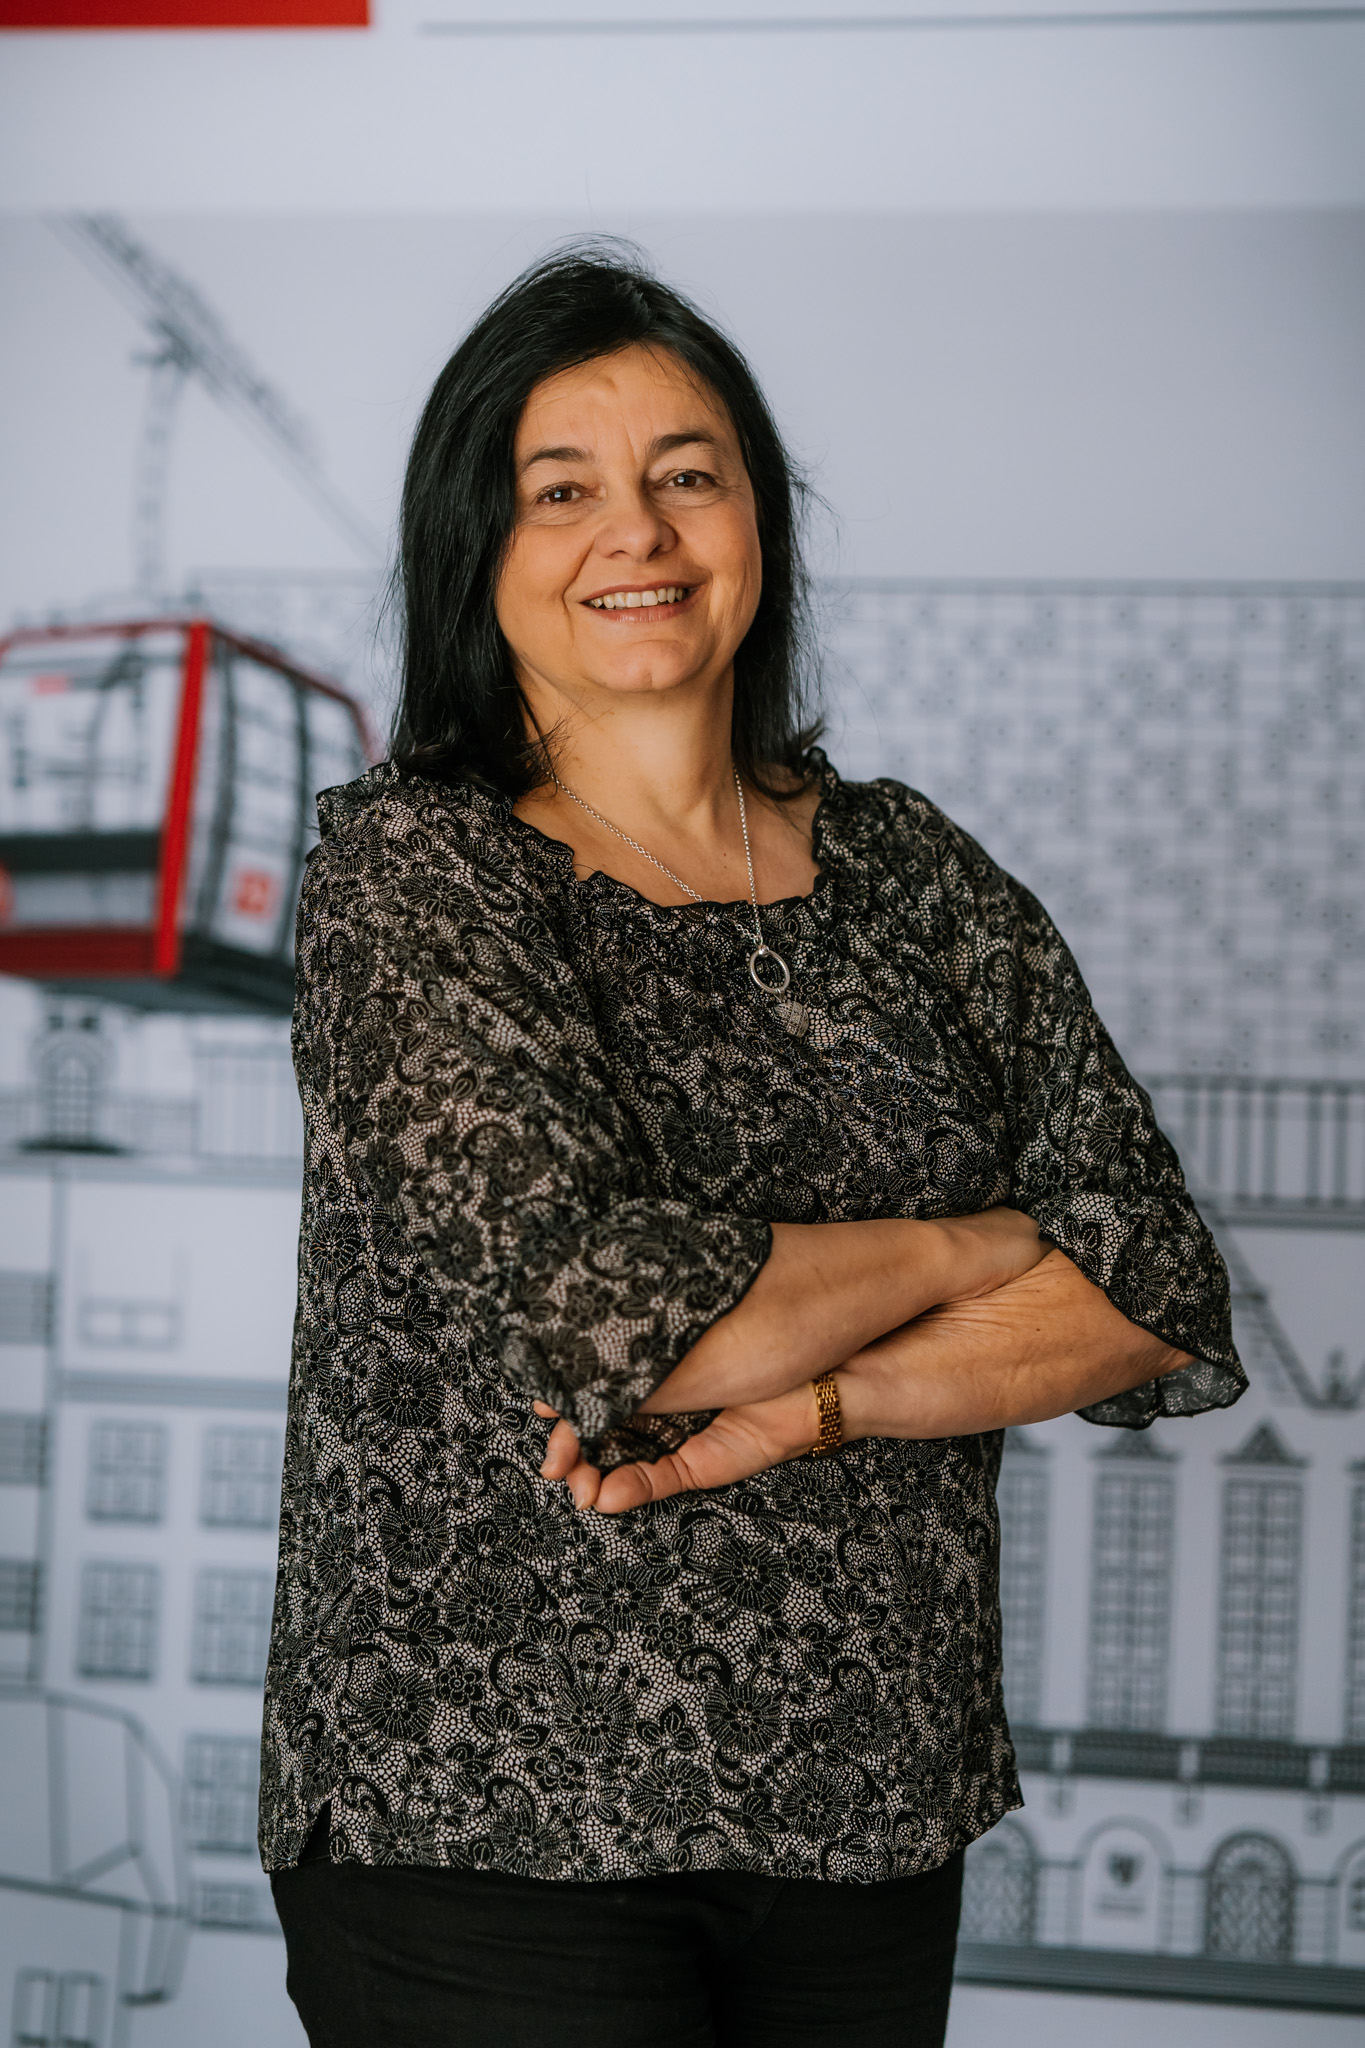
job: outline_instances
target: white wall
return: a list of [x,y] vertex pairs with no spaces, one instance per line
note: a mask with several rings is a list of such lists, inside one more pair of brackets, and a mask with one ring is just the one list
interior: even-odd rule
[[[815,535],[823,563],[852,573],[1032,577],[1348,578],[1365,575],[1365,210],[1268,213],[763,216],[618,216],[597,225],[629,228],[665,271],[721,314],[753,358],[787,431],[836,515]],[[407,434],[426,388],[470,317],[519,266],[582,219],[161,216],[135,220],[151,244],[199,283],[261,365],[317,424],[332,474],[376,526],[389,530]],[[0,516],[0,621],[128,581],[132,461],[146,378],[139,323],[42,220],[0,220],[0,351],[11,369],[0,391],[0,444],[14,487]],[[169,527],[173,565],[346,567],[359,561],[235,423],[192,388],[176,433]]]

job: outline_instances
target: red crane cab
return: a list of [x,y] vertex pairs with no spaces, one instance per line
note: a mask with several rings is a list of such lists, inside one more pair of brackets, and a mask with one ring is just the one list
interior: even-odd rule
[[342,690],[278,652],[202,618],[22,630],[0,641],[0,972],[147,1008],[287,1013],[293,998],[293,921],[303,862],[316,836],[316,792],[361,774],[375,752],[361,707]]

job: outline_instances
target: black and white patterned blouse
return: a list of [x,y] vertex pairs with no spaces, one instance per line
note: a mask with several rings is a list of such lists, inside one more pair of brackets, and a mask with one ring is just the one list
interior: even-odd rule
[[789,1001],[752,986],[748,904],[659,907],[605,874],[576,879],[569,850],[518,821],[498,798],[381,768],[326,797],[300,904],[295,1056],[308,1129],[299,1293],[264,1750],[261,1842],[267,1868],[293,1863],[325,1801],[337,1858],[486,1867],[558,1879],[723,1869],[868,1881],[930,1869],[1020,1801],[1001,1695],[995,1437],[860,1441],[827,1460],[800,1459],[728,1488],[599,1518],[538,1476],[549,1426],[531,1412],[538,1396],[568,1416],[604,1464],[675,1445],[696,1421],[630,1417],[703,1331],[738,1301],[768,1254],[770,1222],[955,1215],[1010,1200],[1130,1317],[1200,1362],[1086,1413],[1124,1427],[1232,1403],[1246,1384],[1231,1341],[1227,1276],[1163,1136],[1096,1017],[1071,956],[1039,904],[926,799],[893,782],[847,785],[819,758],[815,893],[764,908],[764,932],[793,968]]

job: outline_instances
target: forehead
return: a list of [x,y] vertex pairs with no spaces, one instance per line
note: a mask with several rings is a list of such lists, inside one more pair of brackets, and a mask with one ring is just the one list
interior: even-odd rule
[[670,350],[639,346],[596,358],[547,377],[531,391],[517,429],[518,453],[535,443],[572,440],[590,453],[592,442],[613,427],[624,427],[633,441],[699,428],[729,441],[735,438],[728,414],[710,387]]

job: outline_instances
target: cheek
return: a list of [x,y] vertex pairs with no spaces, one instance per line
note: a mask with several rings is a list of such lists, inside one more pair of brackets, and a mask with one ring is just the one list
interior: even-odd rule
[[762,557],[757,531],[751,516],[737,509],[727,521],[727,531],[717,535],[718,545],[714,565],[726,587],[729,600],[737,610],[751,610],[756,606],[762,583]]
[[524,641],[551,630],[557,619],[562,625],[563,611],[561,600],[565,580],[558,558],[563,551],[552,545],[556,537],[531,530],[520,531],[513,539],[499,578],[494,607],[499,624],[509,641]]

